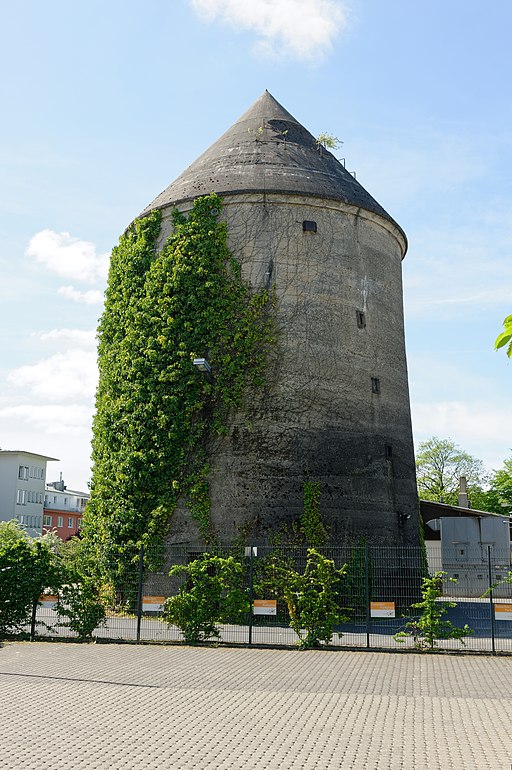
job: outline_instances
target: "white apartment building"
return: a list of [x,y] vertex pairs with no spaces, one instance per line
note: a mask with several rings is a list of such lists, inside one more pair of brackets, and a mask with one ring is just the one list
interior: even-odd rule
[[42,533],[46,470],[47,462],[59,460],[56,458],[19,450],[0,450],[0,521],[8,521],[16,518],[30,536],[38,536]]

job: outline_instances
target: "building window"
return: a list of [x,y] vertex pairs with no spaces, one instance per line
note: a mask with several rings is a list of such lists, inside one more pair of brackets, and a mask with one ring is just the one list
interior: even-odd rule
[[357,310],[359,311],[356,311],[357,325],[360,329],[366,328],[366,320],[365,313],[362,311]]
[[314,221],[303,220],[303,231],[306,232],[317,232],[317,223]]
[[391,460],[392,458],[393,448],[392,450],[392,445],[388,444],[386,444],[385,447],[385,454],[386,460]]
[[52,519],[51,515],[44,515],[43,518],[43,526],[52,526]]
[[28,478],[28,468],[29,467],[20,465],[19,468],[18,478],[23,480],[27,480]]
[[381,392],[380,379],[376,377],[372,377],[371,379],[372,385],[372,393],[378,394]]
[[26,503],[26,490],[21,490],[17,489],[17,495],[16,504],[23,505],[27,504]]
[[62,516],[58,516],[57,521],[57,526],[59,527],[63,527],[63,518]]
[[73,517],[68,517],[68,528],[73,528],[74,524],[74,522]]
[[68,504],[68,499],[66,496],[64,499],[64,505],[67,506]]

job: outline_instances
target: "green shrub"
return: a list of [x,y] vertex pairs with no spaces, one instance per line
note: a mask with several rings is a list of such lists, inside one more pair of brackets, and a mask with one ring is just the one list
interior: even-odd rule
[[59,618],[66,618],[66,621],[57,623],[57,626],[70,628],[81,639],[91,639],[94,631],[99,625],[105,624],[106,615],[105,606],[101,603],[98,588],[90,578],[75,576],[75,582],[63,585],[59,591],[57,604],[55,609]]
[[302,574],[285,562],[275,562],[274,567],[275,589],[286,602],[290,619],[289,624],[299,638],[298,645],[301,650],[331,643],[335,625],[349,621],[339,604],[339,592],[340,582],[346,571],[346,565],[337,569],[333,560],[327,558],[313,548],[308,548],[306,566]]
[[[455,602],[444,602],[440,603],[436,600],[442,595],[443,579],[446,573],[441,570],[423,579],[421,591],[422,597],[421,601],[413,604],[412,607],[421,611],[418,617],[405,624],[406,630],[398,632],[394,637],[396,641],[403,642],[405,636],[414,638],[414,644],[417,649],[435,649],[437,640],[444,639],[457,639],[464,645],[464,638],[473,632],[466,623],[463,628],[456,627],[449,621],[443,619],[449,608],[457,606]],[[448,578],[452,582],[458,582],[453,578]]]
[[0,524],[0,637],[18,631],[29,622],[33,605],[45,588],[57,584],[59,579],[58,570],[54,555],[43,543],[34,541],[27,537],[16,521],[11,521]]
[[178,595],[168,598],[165,603],[164,616],[167,623],[176,625],[181,631],[187,644],[195,644],[213,638],[218,638],[220,634],[217,624],[228,622],[245,622],[250,609],[250,603],[244,587],[244,566],[232,557],[225,558],[206,554],[187,565],[175,565],[170,571],[170,576],[183,576],[186,581],[181,587]]

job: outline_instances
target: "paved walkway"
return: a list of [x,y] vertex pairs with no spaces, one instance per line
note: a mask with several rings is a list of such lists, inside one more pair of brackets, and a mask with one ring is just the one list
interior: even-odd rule
[[142,770],[331,770],[512,770],[512,662],[511,658],[417,654],[278,650],[43,643],[9,643],[0,649],[0,770]]

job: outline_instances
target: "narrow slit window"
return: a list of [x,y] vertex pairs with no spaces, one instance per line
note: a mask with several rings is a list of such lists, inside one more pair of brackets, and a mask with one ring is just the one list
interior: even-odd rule
[[306,232],[317,232],[317,223],[314,221],[304,220],[303,223],[303,231]]
[[381,392],[380,379],[376,377],[372,377],[371,379],[372,387],[372,393],[378,394]]
[[356,311],[357,323],[358,328],[362,329],[366,327],[366,321],[365,312],[363,311],[358,311],[360,310]]
[[385,457],[388,461],[392,459],[393,450],[392,445],[386,443],[385,448]]

